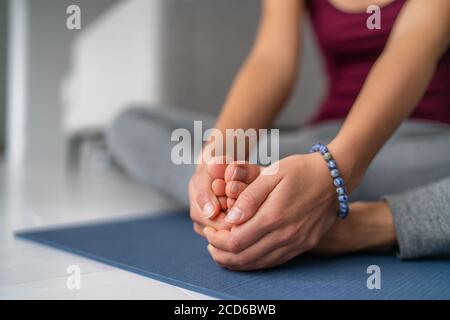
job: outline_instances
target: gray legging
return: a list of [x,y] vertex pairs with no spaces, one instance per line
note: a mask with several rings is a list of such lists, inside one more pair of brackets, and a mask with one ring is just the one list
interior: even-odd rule
[[[431,122],[409,120],[404,122],[394,135],[379,152],[367,172],[362,183],[351,196],[351,200],[377,200],[383,197],[387,200],[392,210],[398,238],[400,258],[413,258],[422,256],[450,254],[450,126]],[[195,165],[174,165],[170,157],[173,144],[170,139],[174,129],[185,128],[192,132],[194,120],[203,120],[203,130],[213,127],[214,118],[203,114],[163,107],[157,109],[137,108],[129,109],[119,116],[108,131],[107,140],[111,151],[117,161],[131,177],[143,183],[157,188],[182,204],[187,206],[189,201],[187,190],[188,182],[194,171]],[[341,121],[333,121],[280,134],[280,158],[297,153],[307,153],[311,145],[318,141],[327,143],[335,137],[341,125]]]

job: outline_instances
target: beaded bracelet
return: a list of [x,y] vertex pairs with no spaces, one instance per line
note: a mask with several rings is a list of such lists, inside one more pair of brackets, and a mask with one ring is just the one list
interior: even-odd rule
[[348,216],[349,210],[348,197],[346,193],[344,181],[340,174],[339,170],[338,170],[336,162],[333,158],[327,147],[321,143],[316,143],[311,147],[310,152],[312,153],[316,152],[320,152],[326,162],[333,180],[334,186],[336,187],[336,191],[338,195],[339,207],[339,218],[344,219]]

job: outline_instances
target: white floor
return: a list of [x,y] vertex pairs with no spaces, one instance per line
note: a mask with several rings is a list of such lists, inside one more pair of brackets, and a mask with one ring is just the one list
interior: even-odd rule
[[[207,299],[208,297],[182,289],[71,254],[13,237],[13,231],[22,229],[90,221],[117,219],[125,216],[171,208],[172,204],[154,191],[131,182],[120,173],[107,167],[100,166],[82,170],[79,174],[71,175],[64,169],[47,165],[30,167],[7,168],[5,164],[0,163],[0,299]],[[66,283],[68,278],[67,267],[75,264],[81,268],[81,290],[68,290]]]

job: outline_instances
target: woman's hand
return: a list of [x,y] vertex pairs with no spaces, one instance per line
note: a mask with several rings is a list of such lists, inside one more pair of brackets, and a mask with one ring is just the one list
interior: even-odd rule
[[190,216],[193,222],[194,230],[200,235],[205,237],[203,230],[207,225],[217,230],[230,229],[231,225],[224,220],[226,214],[222,211],[226,208],[226,197],[216,196],[213,192],[213,187],[216,185],[212,182],[222,177],[223,180],[226,165],[224,161],[223,164],[212,163],[210,164],[200,164],[189,183],[190,212]]
[[205,228],[204,232],[210,244],[208,248],[214,260],[220,265],[235,270],[248,270],[272,267],[283,263],[304,252],[314,248],[336,220],[338,205],[336,193],[331,176],[325,162],[320,154],[316,154],[290,156],[278,162],[278,171],[274,174],[265,175],[265,170],[240,194],[233,207],[228,213],[228,217],[233,217],[235,225],[229,230],[221,230],[217,231],[212,228]]

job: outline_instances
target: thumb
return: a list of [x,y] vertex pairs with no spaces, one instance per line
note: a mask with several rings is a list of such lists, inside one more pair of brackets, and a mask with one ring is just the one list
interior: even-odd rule
[[206,170],[202,170],[202,172],[198,173],[194,181],[193,180],[197,195],[196,198],[197,205],[201,208],[203,217],[209,219],[213,218],[219,214],[221,210],[221,206],[218,199],[214,194],[212,190],[212,181]]
[[227,214],[225,219],[228,223],[235,224],[242,224],[252,218],[259,208],[264,202],[268,196],[277,185],[280,179],[275,175],[261,175],[249,185],[239,196],[234,205]]

